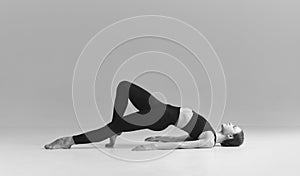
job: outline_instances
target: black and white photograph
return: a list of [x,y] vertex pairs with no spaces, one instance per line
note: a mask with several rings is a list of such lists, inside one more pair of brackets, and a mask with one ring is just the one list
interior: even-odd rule
[[109,0],[0,0],[0,147],[0,176],[7,176],[71,176],[93,175],[116,176],[200,176],[280,176],[284,175],[296,176],[300,174],[298,167],[300,124],[300,0],[255,0],[251,1],[241,0],[215,1],[201,0],[151,0]]

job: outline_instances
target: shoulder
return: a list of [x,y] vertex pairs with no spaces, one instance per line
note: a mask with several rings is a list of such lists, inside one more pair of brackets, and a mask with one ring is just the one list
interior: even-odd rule
[[214,139],[214,133],[211,131],[204,131],[204,133],[203,131],[199,137],[199,139]]

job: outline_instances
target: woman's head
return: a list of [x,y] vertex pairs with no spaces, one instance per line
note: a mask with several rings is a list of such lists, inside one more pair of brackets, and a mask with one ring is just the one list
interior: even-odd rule
[[226,123],[228,124],[223,124],[221,125],[221,129],[220,133],[224,135],[226,139],[225,140],[221,142],[221,146],[229,147],[232,146],[239,146],[243,143],[244,139],[244,134],[243,130],[239,127],[230,123]]

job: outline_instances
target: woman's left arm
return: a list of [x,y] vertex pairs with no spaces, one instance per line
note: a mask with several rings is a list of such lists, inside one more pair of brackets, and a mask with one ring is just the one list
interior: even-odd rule
[[154,150],[167,150],[179,148],[183,149],[196,148],[211,148],[214,146],[214,142],[211,138],[208,138],[204,139],[200,139],[192,141],[176,142],[160,143],[154,143],[142,145],[137,146],[131,150],[135,151]]

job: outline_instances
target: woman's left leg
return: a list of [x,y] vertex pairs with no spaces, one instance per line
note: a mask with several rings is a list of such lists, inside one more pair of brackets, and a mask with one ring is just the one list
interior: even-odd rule
[[[61,138],[48,145],[45,145],[45,148],[55,148],[56,145],[59,148],[70,148],[71,145],[76,144],[82,144],[94,142],[99,142],[112,137],[122,132],[129,131],[133,131],[143,129],[162,130],[172,123],[175,123],[179,109],[177,108],[171,108],[172,106],[163,103],[158,100],[147,91],[139,86],[135,84],[131,83],[127,81],[122,81],[119,85],[117,89],[117,93],[115,101],[114,109],[113,118],[112,122],[101,128],[77,135],[70,137]],[[123,115],[128,103],[128,98],[132,103],[139,111],[135,113],[130,114],[124,117]],[[170,112],[175,112],[172,116]],[[167,114],[167,109],[171,110],[169,110]]]
[[[157,99],[149,92],[145,89],[131,82],[127,81],[121,81],[118,86],[116,91],[116,95],[114,103],[113,113],[113,117],[111,122],[105,126],[101,128],[77,135],[72,136],[75,144],[83,144],[102,141],[110,137],[110,143],[106,146],[113,146],[115,141],[116,135],[120,135],[122,132],[139,130],[148,128],[151,124],[148,120],[157,121],[161,117],[162,117],[165,112],[167,105]],[[140,111],[130,114],[124,117],[124,113],[128,104],[128,100]]]

